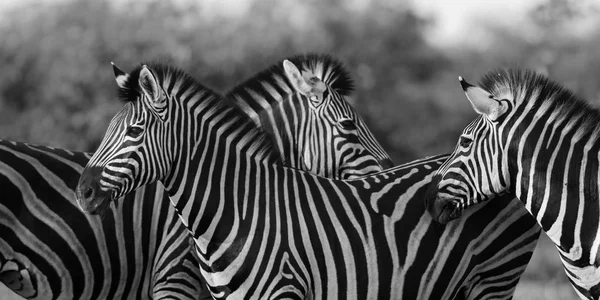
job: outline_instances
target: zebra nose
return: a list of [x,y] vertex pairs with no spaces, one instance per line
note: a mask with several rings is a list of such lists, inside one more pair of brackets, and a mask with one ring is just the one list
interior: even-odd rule
[[95,199],[98,194],[99,184],[98,184],[102,168],[94,167],[86,168],[82,174],[76,189],[76,196],[80,202],[85,203],[89,203]]
[[88,203],[94,200],[94,199],[96,195],[97,188],[95,183],[87,177],[82,177],[77,187],[76,191],[76,195],[79,201],[84,203]]
[[442,224],[446,224],[451,221],[460,217],[462,212],[459,209],[459,202],[455,200],[448,199],[436,198],[430,206],[429,208],[429,212],[433,219],[438,223]]

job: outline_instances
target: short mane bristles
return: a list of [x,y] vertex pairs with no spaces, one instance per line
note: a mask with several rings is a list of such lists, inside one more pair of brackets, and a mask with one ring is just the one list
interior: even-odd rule
[[[304,69],[310,71],[332,89],[341,95],[348,96],[354,92],[355,86],[354,82],[349,72],[343,63],[332,56],[328,54],[307,53],[309,54],[299,55],[289,58],[290,61],[298,66],[302,70]],[[282,59],[278,66],[282,67]]]
[[[201,84],[181,69],[159,62],[143,62],[132,71],[130,72],[128,77],[124,82],[124,88],[118,88],[118,94],[120,99],[125,102],[131,102],[136,100],[140,96],[141,92],[138,82],[139,80],[139,75],[144,65],[148,67],[161,83],[168,76],[176,78],[182,87],[194,87],[194,89],[213,94],[221,97],[220,95],[209,88]],[[176,81],[172,80],[172,84]]]

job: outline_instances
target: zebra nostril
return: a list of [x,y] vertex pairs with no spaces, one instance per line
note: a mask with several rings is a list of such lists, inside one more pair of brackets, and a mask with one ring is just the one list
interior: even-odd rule
[[93,197],[94,193],[94,192],[93,188],[89,187],[91,188],[86,189],[83,196],[84,196],[84,199],[88,200]]

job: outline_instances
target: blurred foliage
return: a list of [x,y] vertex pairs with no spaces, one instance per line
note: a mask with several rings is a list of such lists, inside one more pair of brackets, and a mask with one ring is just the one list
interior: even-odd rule
[[111,117],[122,106],[115,98],[116,88],[109,62],[113,61],[125,71],[145,60],[160,60],[170,62],[187,70],[198,80],[220,92],[224,92],[250,76],[286,56],[311,51],[331,53],[346,63],[357,83],[357,90],[353,98],[356,107],[397,163],[452,150],[457,135],[474,115],[455,82],[458,74],[474,79],[495,67],[523,66],[545,72],[590,99],[600,99],[596,73],[599,61],[595,58],[600,40],[600,32],[582,37],[570,35],[568,26],[590,14],[591,9],[577,2],[565,0],[548,0],[531,11],[528,30],[485,25],[491,38],[483,47],[455,50],[434,48],[425,41],[424,34],[433,21],[416,15],[407,2],[374,0],[365,5],[340,0],[328,1],[306,0],[254,1],[242,17],[211,14],[206,7],[193,1],[168,2],[155,0],[143,1],[73,0],[67,1],[50,1],[12,7],[0,15],[0,137],[87,151],[95,149]]
[[[418,91],[434,81],[438,70],[450,67],[449,62],[441,53],[424,42],[421,31],[428,22],[418,17],[404,5],[376,1],[360,11],[340,1],[255,1],[247,13],[247,19],[222,16],[208,16],[201,4],[182,2],[174,6],[164,1],[126,2],[95,0],[62,2],[50,2],[13,8],[2,16],[0,58],[0,137],[89,151],[96,147],[111,117],[121,105],[115,99],[115,86],[109,63],[113,61],[125,71],[144,60],[161,60],[171,62],[187,70],[200,81],[222,92],[286,56],[311,51],[331,53],[346,62],[357,82],[356,105],[386,147],[392,151],[396,160],[405,160],[423,156],[420,152],[425,145],[416,142],[422,135],[410,129],[417,123],[426,124],[440,112],[431,95]],[[428,128],[434,129],[438,125],[432,124]]]

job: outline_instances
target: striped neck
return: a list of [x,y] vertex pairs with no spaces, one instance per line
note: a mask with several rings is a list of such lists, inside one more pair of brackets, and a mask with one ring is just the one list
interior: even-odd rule
[[[308,129],[320,125],[315,123],[315,118],[317,118],[304,101],[300,99],[301,95],[295,94],[290,94],[286,95],[289,99],[278,103],[270,110],[263,111],[259,116],[262,128],[267,132],[277,149],[285,159],[286,163],[295,168],[310,170],[306,164],[302,160],[304,150],[311,146],[317,146],[317,143],[311,143],[306,132]],[[319,172],[326,177],[333,177],[333,174],[327,174],[324,172]],[[333,155],[329,153],[322,153],[323,158]],[[334,137],[322,137],[323,139],[332,141]]]
[[553,241],[569,259],[585,259],[592,263],[596,261],[598,245],[593,245],[599,225],[597,215],[600,207],[598,177],[600,142],[599,113],[568,91],[545,79],[530,75],[529,82],[535,82],[534,87],[510,86],[516,104],[512,111],[500,128],[500,132],[505,149],[504,162],[511,181],[509,190],[520,199]]
[[520,199],[553,241],[567,252],[575,245],[580,245],[589,250],[596,235],[581,236],[582,223],[592,226],[597,231],[599,222],[583,211],[598,212],[599,205],[598,196],[598,176],[600,143],[591,136],[597,135],[597,131],[591,132],[582,127],[584,119],[579,116],[574,116],[567,118],[559,118],[557,113],[551,110],[545,111],[530,111],[519,116],[508,136],[507,156],[510,176],[512,180],[511,191]]
[[[215,229],[209,224],[211,218],[202,216],[212,216],[222,211],[225,204],[229,199],[223,197],[220,187],[224,185],[234,184],[239,180],[241,164],[248,164],[252,166],[263,164],[272,164],[278,162],[278,155],[273,150],[265,136],[259,129],[226,101],[222,100],[215,96],[210,97],[191,97],[181,102],[181,107],[169,110],[178,116],[170,116],[170,120],[180,120],[184,124],[178,124],[174,130],[179,132],[179,128],[187,128],[190,134],[184,135],[175,132],[176,138],[171,141],[172,152],[176,153],[170,174],[163,181],[173,204],[179,212],[184,224],[193,232],[195,237],[205,234],[211,235],[215,232],[206,232]],[[190,216],[194,216],[195,220],[203,220],[202,224],[190,222]]]

